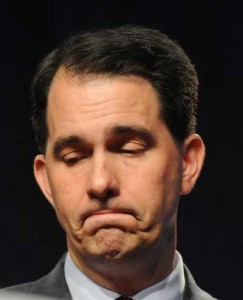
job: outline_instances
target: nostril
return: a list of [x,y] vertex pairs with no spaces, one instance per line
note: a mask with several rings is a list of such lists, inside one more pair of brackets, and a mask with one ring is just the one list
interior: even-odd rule
[[113,198],[115,196],[115,192],[112,190],[108,190],[106,197],[109,199],[109,198]]
[[98,193],[94,191],[92,191],[89,193],[89,197],[94,200],[97,200],[106,201],[116,196],[117,196],[118,192],[117,194],[115,190],[108,189],[110,190],[105,191],[102,193]]

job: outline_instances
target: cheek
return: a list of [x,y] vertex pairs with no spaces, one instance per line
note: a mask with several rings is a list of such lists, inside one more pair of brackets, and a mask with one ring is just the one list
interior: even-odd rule
[[80,198],[84,191],[85,182],[84,181],[85,176],[82,175],[82,173],[71,169],[66,170],[66,168],[58,167],[55,171],[51,171],[49,177],[49,181],[52,195],[55,201],[62,202],[69,202],[69,204],[75,203],[78,198],[80,201]]
[[180,166],[174,163],[170,163],[169,160],[165,161],[158,161],[157,162],[149,163],[136,169],[127,179],[124,190],[131,201],[134,201],[134,205],[138,208],[141,215],[146,224],[152,223],[156,224],[167,223],[173,218],[176,212],[180,193],[181,179],[181,170]]
[[65,172],[61,172],[61,170],[50,174],[49,178],[49,182],[55,210],[59,221],[64,228],[66,223],[72,223],[76,226],[78,215],[80,208],[83,204],[85,196],[84,195],[84,183],[79,176]]

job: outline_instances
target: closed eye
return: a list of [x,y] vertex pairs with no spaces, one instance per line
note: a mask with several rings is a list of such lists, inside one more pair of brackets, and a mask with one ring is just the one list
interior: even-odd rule
[[133,156],[138,156],[142,155],[145,151],[144,149],[134,150],[123,149],[119,150],[116,152],[127,155],[132,157]]
[[136,142],[132,142],[126,143],[121,147],[116,150],[117,153],[126,154],[130,156],[136,156],[140,155],[146,151],[147,149],[143,144],[143,143],[135,141]]
[[69,166],[73,165],[81,159],[78,157],[74,157],[72,158],[63,158],[63,162],[67,165]]
[[88,156],[88,154],[84,154],[77,152],[71,152],[62,156],[61,161],[63,161],[67,166],[71,166],[76,164],[78,162],[82,160],[87,158]]

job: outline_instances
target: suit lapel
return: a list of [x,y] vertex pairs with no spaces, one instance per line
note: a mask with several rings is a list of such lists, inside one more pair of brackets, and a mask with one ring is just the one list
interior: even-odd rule
[[64,269],[64,265],[66,256],[66,252],[60,260],[54,269],[48,274],[46,276],[35,282],[35,290],[38,291],[38,290],[43,291],[43,287],[45,287],[46,293],[50,296],[57,297],[55,298],[62,299],[67,299],[71,300],[72,298],[67,284],[65,278]]

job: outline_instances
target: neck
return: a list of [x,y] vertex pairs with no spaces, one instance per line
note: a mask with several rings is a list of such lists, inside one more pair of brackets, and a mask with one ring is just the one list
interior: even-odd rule
[[87,276],[100,285],[106,288],[114,291],[124,296],[130,296],[155,284],[167,277],[174,269],[175,257],[175,239],[166,247],[156,247],[159,249],[154,249],[137,252],[127,258],[124,258],[120,260],[109,261],[97,258],[84,257],[74,251],[69,246],[69,252],[74,262]]

